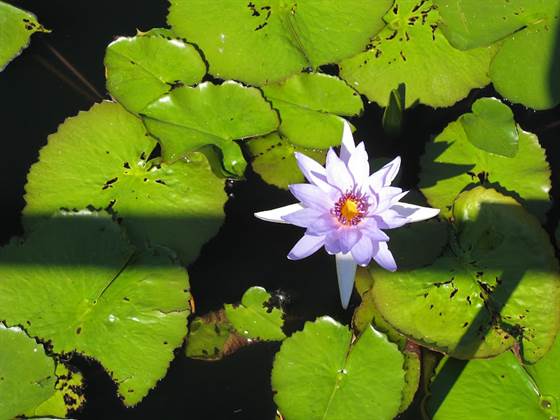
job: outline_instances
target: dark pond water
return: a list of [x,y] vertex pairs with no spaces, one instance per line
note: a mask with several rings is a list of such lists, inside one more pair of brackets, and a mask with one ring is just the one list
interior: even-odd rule
[[[11,236],[21,234],[20,214],[24,205],[23,189],[27,172],[47,138],[65,118],[87,109],[95,102],[106,98],[103,62],[105,47],[116,35],[135,35],[136,30],[165,26],[166,1],[128,0],[65,1],[61,0],[12,0],[8,2],[36,13],[44,25],[53,30],[52,34],[35,36],[30,47],[0,75],[0,118],[4,155],[0,163],[1,191],[2,196],[0,242],[5,243]],[[199,260],[189,269],[192,289],[199,314],[222,307],[223,302],[237,302],[248,286],[259,285],[287,297],[288,332],[301,328],[305,321],[327,314],[345,323],[349,322],[353,306],[344,312],[340,307],[333,258],[320,252],[301,262],[289,262],[285,255],[301,234],[298,228],[258,222],[252,215],[254,211],[277,207],[293,201],[289,194],[266,185],[255,174],[248,172],[246,181],[235,183],[227,188],[232,197],[226,206],[227,217],[219,235],[206,245]],[[186,359],[180,349],[167,375],[142,403],[132,409],[125,409],[116,396],[115,388],[108,376],[96,363],[79,358],[73,360],[86,375],[88,401],[85,410],[75,417],[82,419],[273,419],[276,411],[270,387],[270,373],[277,344],[262,344],[247,348],[220,362],[208,363]],[[352,121],[358,127],[356,138],[367,140],[370,156],[379,157],[403,156],[402,187],[413,188],[417,185],[418,161],[426,142],[462,113],[467,112],[475,98],[494,94],[491,88],[476,91],[452,108],[436,110],[421,106],[407,112],[403,134],[399,139],[388,139],[381,127],[382,110],[374,105],[368,106],[363,116]],[[536,133],[546,148],[553,170],[553,197],[558,198],[560,115],[559,109],[539,113],[514,106],[516,118],[523,128]],[[550,232],[556,225],[559,205],[555,204],[547,225]],[[402,418],[418,419],[418,406],[414,406]]]

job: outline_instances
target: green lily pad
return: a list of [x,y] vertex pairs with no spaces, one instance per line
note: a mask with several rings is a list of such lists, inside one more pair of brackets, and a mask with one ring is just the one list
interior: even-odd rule
[[236,305],[226,304],[224,308],[226,316],[237,331],[244,337],[251,339],[275,341],[273,340],[282,340],[286,337],[282,330],[284,313],[281,310],[268,304],[271,296],[264,288],[255,286],[250,288],[244,293],[240,305]]
[[404,84],[400,84],[398,88],[391,90],[387,106],[384,111],[382,119],[382,122],[384,130],[389,136],[396,137],[401,134],[406,100],[406,88]]
[[550,172],[544,149],[540,146],[537,136],[522,130],[518,125],[518,153],[511,158],[487,152],[473,145],[469,140],[460,119],[449,124],[444,131],[427,144],[425,154],[421,157],[420,189],[433,207],[440,208],[443,216],[449,216],[452,204],[456,196],[467,187],[478,184],[496,186],[514,196],[543,222],[546,213],[550,208],[549,192],[551,187]]
[[[511,417],[514,412],[515,417],[521,419],[549,420],[556,418],[560,413],[558,403],[560,396],[557,384],[560,371],[558,364],[559,346],[555,345],[554,349],[548,354],[556,357],[551,365],[552,358],[543,359],[535,365],[524,368],[511,351],[487,360],[471,360],[466,362],[445,358],[439,364],[436,376],[431,387],[431,395],[426,404],[427,411],[433,420],[457,420],[465,418],[465,412],[472,419],[500,420]],[[556,386],[554,391],[550,392],[542,378],[534,374],[535,369],[543,371],[548,378],[553,379]]]
[[250,344],[251,340],[239,334],[226,316],[223,309],[194,319],[189,326],[189,334],[187,339],[186,356],[191,358],[212,361],[220,360],[224,357],[233,353],[242,347]]
[[0,350],[0,394],[4,397],[0,398],[0,419],[10,419],[23,414],[27,411],[39,405],[51,397],[55,392],[55,385],[56,381],[54,360],[46,355],[43,346],[30,337],[20,328],[7,328],[0,322],[0,340],[2,344]]
[[294,153],[299,152],[323,164],[325,162],[327,150],[323,149],[312,149],[302,148],[294,145],[282,137],[277,133],[273,133],[267,136],[250,140],[245,144],[252,159],[252,168],[267,183],[286,190],[290,184],[303,183],[305,179],[297,164]]
[[391,4],[391,0],[348,0],[343,4],[335,0],[326,0],[319,2],[312,0],[281,0],[237,2],[233,1],[208,2],[204,0],[172,0],[168,18],[168,22],[176,33],[199,45],[209,63],[210,74],[223,79],[233,79],[256,85],[276,82],[309,67],[315,68],[322,64],[333,63],[357,53],[364,48],[370,38],[383,27],[382,17]]
[[462,115],[459,120],[461,123],[469,141],[480,149],[492,153],[508,157],[513,157],[517,154],[519,146],[518,147],[519,136],[513,113],[509,107],[496,98],[480,98],[472,106],[472,113]]
[[443,22],[442,27],[450,42],[459,48],[466,49],[487,45],[504,40],[491,65],[490,76],[498,92],[509,100],[536,109],[549,109],[560,103],[560,83],[556,81],[560,65],[559,55],[560,51],[557,40],[557,34],[560,27],[560,0],[526,0],[504,1],[464,0],[436,0]]
[[375,304],[384,319],[412,340],[460,359],[494,356],[505,351],[517,341],[522,342],[523,358],[531,363],[538,360],[548,351],[560,326],[560,278],[558,266],[548,236],[535,217],[526,212],[513,198],[503,196],[494,190],[478,187],[460,194],[455,203],[453,211],[455,234],[451,239],[451,247],[430,266],[392,273],[375,267],[370,268],[375,279],[372,291]]
[[403,353],[405,360],[403,367],[405,371],[405,385],[403,389],[401,404],[399,409],[399,413],[403,412],[410,406],[418,389],[420,378],[420,350],[418,346],[410,342],[391,325],[385,321],[375,306],[373,296],[370,289],[373,281],[369,272],[366,268],[358,267],[356,274],[356,286],[361,296],[362,300],[359,306],[355,310],[352,319],[352,326],[357,336],[372,325],[376,330],[386,334],[389,340],[397,345]]
[[205,157],[194,153],[188,163],[183,161],[170,165],[149,157],[156,144],[155,140],[149,137],[141,121],[116,103],[102,102],[89,110],[69,119],[59,127],[58,132],[50,136],[48,144],[41,150],[39,162],[33,165],[28,176],[25,199],[27,203],[24,212],[26,227],[33,228],[44,216],[49,216],[61,208],[82,209],[91,206],[98,208],[110,208],[123,222],[132,240],[140,247],[153,244],[163,245],[178,252],[183,262],[188,264],[196,258],[203,244],[216,234],[223,220],[223,206],[227,198],[224,190],[224,181],[213,174]]
[[242,176],[246,166],[241,150],[234,140],[242,139],[264,135],[276,130],[279,124],[277,115],[258,89],[244,86],[238,83],[229,81],[219,85],[204,83],[194,87],[181,87],[148,106],[144,111],[146,127],[159,139],[162,146],[162,155],[165,160],[172,162],[203,146],[211,144],[220,148],[224,156],[224,166],[229,172]]
[[281,123],[279,129],[280,134],[293,144],[302,147],[327,149],[332,146],[340,146],[343,129],[343,120],[340,116],[352,116],[360,114],[363,110],[363,103],[358,93],[341,80],[336,77],[318,73],[303,73],[291,77],[283,82],[262,87],[265,96],[279,112]]
[[60,354],[79,353],[98,360],[117,383],[119,394],[127,406],[136,405],[164,375],[173,356],[174,349],[180,346],[186,334],[186,321],[190,312],[188,302],[190,294],[187,274],[164,249],[152,250],[133,256],[133,249],[125,239],[119,226],[108,217],[86,211],[60,214],[41,224],[23,241],[14,241],[0,250],[0,319],[5,319],[9,325],[25,325],[29,334],[51,343],[53,352]]
[[369,326],[354,342],[351,330],[328,317],[322,317],[312,323],[307,321],[303,330],[294,334],[284,341],[275,359],[272,374],[272,386],[275,393],[274,400],[285,417],[293,420],[336,419],[392,419],[398,412],[404,383],[403,356],[395,344],[389,342],[385,336]]
[[21,53],[22,50],[28,46],[30,38],[35,32],[49,32],[39,23],[34,15],[26,11],[19,9],[4,2],[0,1],[0,72],[4,69],[8,63]]
[[71,413],[77,412],[82,408],[85,403],[84,387],[84,379],[80,372],[76,370],[70,369],[63,364],[57,363],[55,372],[56,376],[55,392],[53,396],[35,408],[25,413],[25,417],[31,417],[35,418],[45,416],[53,416],[65,418]]
[[366,51],[340,63],[340,75],[355,89],[383,107],[387,107],[391,92],[402,84],[406,85],[405,108],[409,107],[417,102],[435,107],[450,106],[467,95],[471,89],[485,86],[489,83],[488,68],[496,50],[495,46],[485,47],[464,51],[459,50],[451,46],[439,28],[439,15],[431,0],[396,0],[393,6],[385,16],[386,26],[373,40]]
[[206,73],[206,66],[196,48],[166,30],[153,30],[146,33],[140,33],[133,37],[121,37],[112,42],[107,49],[105,59],[107,82],[107,88],[111,95],[129,110],[139,114],[148,105],[170,91],[174,86],[183,85],[193,85],[199,83]]

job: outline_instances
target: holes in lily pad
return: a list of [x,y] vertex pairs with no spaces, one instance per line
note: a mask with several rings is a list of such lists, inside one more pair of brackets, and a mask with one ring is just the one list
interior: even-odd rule
[[112,188],[114,183],[117,181],[118,181],[118,176],[107,181],[106,182],[102,188],[102,190],[105,190],[109,188]]

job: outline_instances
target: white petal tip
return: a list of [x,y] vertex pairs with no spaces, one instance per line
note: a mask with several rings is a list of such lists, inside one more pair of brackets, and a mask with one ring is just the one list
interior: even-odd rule
[[286,206],[275,209],[264,211],[254,213],[254,216],[259,219],[265,221],[279,223],[287,223],[282,217],[304,208],[298,203]]

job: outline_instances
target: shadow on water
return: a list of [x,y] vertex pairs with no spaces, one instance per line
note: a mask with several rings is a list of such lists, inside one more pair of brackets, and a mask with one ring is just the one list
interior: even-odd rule
[[[100,0],[93,2],[69,2],[62,0],[7,0],[12,4],[33,11],[44,25],[53,30],[52,34],[34,36],[29,48],[0,74],[0,91],[4,97],[0,107],[4,152],[10,155],[0,163],[0,176],[9,182],[0,183],[2,197],[0,241],[6,242],[11,236],[24,233],[19,218],[23,205],[23,188],[28,169],[37,158],[39,149],[64,119],[88,108],[105,93],[103,59],[106,46],[117,35],[132,35],[139,29],[165,26],[167,1]],[[305,321],[328,313],[347,325],[352,312],[340,309],[333,259],[321,251],[302,262],[290,262],[285,255],[301,234],[300,229],[261,222],[253,218],[252,212],[277,207],[294,201],[289,194],[265,185],[255,174],[249,172],[247,181],[235,184],[230,192],[234,196],[227,204],[227,218],[218,235],[203,247],[200,258],[189,268],[191,287],[200,314],[219,308],[226,302],[237,302],[248,286],[259,285],[290,297],[287,311],[291,317],[290,331],[300,329]],[[276,343],[245,348],[217,364],[186,359],[179,350],[166,376],[137,408],[125,409],[116,396],[115,386],[97,363],[77,357],[73,360],[86,375],[88,403],[79,419],[133,419],[172,418],[273,420],[275,411],[270,386],[270,374]],[[469,111],[473,101],[482,96],[497,95],[492,88],[473,90],[467,98],[450,108],[435,110],[422,106],[406,111],[402,135],[395,139],[388,139],[381,126],[383,110],[370,103],[361,118],[352,121],[358,128],[357,139],[369,139],[368,150],[373,157],[402,155],[403,159],[402,187],[413,188],[418,184],[419,158],[428,140],[461,114]],[[538,113],[514,105],[516,119],[524,129],[537,133],[547,152],[554,175],[560,171],[560,126],[558,109]],[[524,275],[517,271],[494,290],[494,312],[500,312]],[[465,332],[462,343],[466,345],[473,335],[486,334],[491,326],[486,310],[481,310],[472,324],[474,330]],[[550,234],[558,221],[558,186],[554,177],[552,195],[556,199],[546,227]],[[558,92],[560,53],[557,42],[555,65],[550,72],[551,88]],[[456,366],[440,376],[449,391],[462,372]],[[182,223],[178,219],[167,220],[156,215],[140,216],[137,221],[149,223]],[[78,256],[75,261],[51,261],[52,264],[89,264]],[[34,263],[13,259],[12,264]],[[415,411],[408,418],[419,418]],[[462,168],[446,168],[453,172]]]

